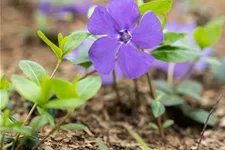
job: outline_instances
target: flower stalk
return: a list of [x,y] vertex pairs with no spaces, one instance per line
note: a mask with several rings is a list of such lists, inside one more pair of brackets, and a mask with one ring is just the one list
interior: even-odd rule
[[[150,73],[148,73],[150,72],[146,73],[147,80],[149,85],[150,90],[150,94],[153,100],[157,99],[156,98],[156,96],[152,83],[152,81]],[[161,117],[159,116],[160,117],[156,118],[160,133],[162,139],[165,139],[165,135],[163,126],[162,125]]]
[[121,102],[120,93],[119,95],[119,90],[116,78],[116,75],[115,68],[112,73],[113,77],[114,89],[116,94],[117,100],[117,102]]

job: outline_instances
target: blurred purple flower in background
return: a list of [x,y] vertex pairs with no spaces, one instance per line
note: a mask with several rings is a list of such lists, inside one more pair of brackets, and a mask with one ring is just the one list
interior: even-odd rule
[[89,20],[88,25],[88,29],[91,34],[96,35],[104,35],[104,36],[95,41],[91,48],[89,52],[89,57],[97,71],[103,74],[110,74],[115,66],[115,60],[117,60],[120,68],[124,74],[128,77],[132,79],[137,78],[142,75],[148,72],[154,60],[152,56],[137,49],[136,46],[145,49],[155,47],[163,41],[163,35],[161,25],[159,20],[155,14],[151,11],[144,14],[142,19],[137,27],[135,27],[137,21],[140,17],[140,13],[136,4],[135,0],[111,0],[106,7],[97,6]]
[[[69,53],[65,58],[65,59],[70,60],[74,60],[78,59],[81,54],[82,56],[82,51],[87,51],[88,53],[88,51],[93,43],[94,43],[94,39],[89,38],[87,39],[77,48],[72,51],[74,52]],[[113,84],[113,78],[112,73],[108,75],[106,75],[100,74],[101,78],[102,78],[102,83],[105,85]],[[117,80],[121,80],[123,78],[123,74],[120,68],[119,67],[118,63],[116,63],[115,66],[116,78]],[[84,67],[80,66],[76,66],[77,70],[80,72],[85,73],[86,71]],[[95,70],[94,66],[90,66],[88,69],[88,72],[90,72]]]
[[64,19],[67,15],[86,16],[87,13],[89,8],[91,7],[92,3],[90,0],[66,0],[59,2],[58,2],[54,0],[41,0],[38,5],[39,9],[40,12],[47,16],[52,15],[50,16],[57,17],[55,18],[60,20]]
[[[168,21],[168,22],[165,28],[167,31],[180,33],[183,32],[187,33],[188,34],[186,38],[185,39],[192,47],[198,51],[202,51],[202,56],[198,62],[196,64],[194,68],[195,71],[201,72],[205,70],[208,65],[206,61],[204,60],[203,59],[212,55],[213,54],[213,50],[210,48],[208,48],[203,51],[196,45],[193,35],[194,29],[197,27],[195,23],[191,22],[182,24],[175,21]],[[189,60],[188,62],[180,63],[176,63],[174,67],[174,76],[177,78],[179,78],[184,75],[189,67],[190,67],[191,63]],[[160,60],[155,60],[153,66],[165,72],[168,72],[169,64],[168,62],[158,61]],[[178,46],[182,44],[181,40],[173,44]]]

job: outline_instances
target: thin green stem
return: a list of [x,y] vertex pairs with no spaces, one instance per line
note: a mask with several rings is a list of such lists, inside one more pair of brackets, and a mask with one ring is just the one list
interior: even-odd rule
[[62,61],[63,60],[59,59],[56,66],[51,75],[50,78],[52,78],[55,74],[60,65]]
[[55,125],[47,135],[32,149],[35,150],[43,143],[44,143],[45,140],[53,133],[58,129],[59,129],[62,124],[70,117],[73,112],[73,109],[69,110],[68,112],[64,117],[59,124]]
[[174,78],[174,72],[175,64],[173,63],[169,63],[168,71],[167,78],[168,83],[173,84],[173,79],[174,81],[173,76]]
[[136,99],[135,104],[137,104],[137,106],[140,106],[140,102],[141,104],[140,100],[139,91],[138,84],[138,80],[136,79],[132,80],[134,81],[135,91],[135,95]]
[[[153,100],[157,99],[156,98],[156,96],[153,86],[151,76],[149,72],[147,72],[146,75],[150,90],[150,94]],[[162,125],[161,117],[156,118],[157,120],[157,122],[159,129],[160,134],[162,139],[165,139],[165,135],[163,126]]]
[[79,79],[81,80],[97,72],[95,69],[94,71],[87,73],[82,77]]
[[113,77],[114,89],[116,93],[117,98],[117,102],[121,102],[120,93],[119,95],[119,90],[116,78],[116,75],[115,68],[112,73]]
[[3,150],[3,146],[5,133],[3,131],[1,141],[1,150]]
[[[23,123],[23,125],[26,125],[27,122],[34,111],[37,106],[37,104],[34,104],[30,111],[25,119]],[[55,68],[52,73],[50,77],[51,78],[54,76],[62,61],[63,60],[59,59]],[[17,135],[14,141],[13,140],[13,145],[11,149],[12,150],[14,149],[19,137],[21,134],[17,134]]]

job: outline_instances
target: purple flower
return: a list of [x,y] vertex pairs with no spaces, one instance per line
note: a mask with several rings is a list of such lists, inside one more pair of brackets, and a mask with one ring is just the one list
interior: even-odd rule
[[64,18],[69,14],[75,14],[79,16],[86,16],[88,10],[92,4],[92,2],[88,0],[70,1],[60,2],[62,3],[58,4],[54,1],[50,0],[51,1],[41,1],[39,4],[39,8],[40,12],[46,15],[46,16],[51,15],[55,16],[56,18],[60,20]]
[[[172,32],[176,32],[180,33],[183,32],[188,33],[187,37],[186,38],[187,42],[189,42],[192,46],[192,47],[198,51],[201,51],[199,47],[197,46],[193,37],[193,33],[195,28],[196,28],[196,24],[192,22],[181,24],[174,21],[168,21],[168,22],[165,28],[167,28],[165,29]],[[211,56],[213,51],[212,50],[211,48],[208,48],[203,51],[202,52],[202,56],[198,62],[196,64],[194,68],[195,71],[199,71],[200,72],[205,70],[205,68],[209,65],[205,62],[204,58]],[[180,63],[176,63],[174,67],[174,76],[177,78],[179,78],[184,75],[189,67],[190,67],[191,63],[189,60],[188,62]],[[165,72],[168,72],[169,64],[168,62],[164,62],[159,60],[155,60],[153,66]],[[182,43],[179,41],[174,44],[179,46]]]
[[[90,39],[86,39],[79,47],[75,49],[64,58],[70,60],[74,60],[78,59],[79,55],[82,55],[81,52],[87,50],[85,49],[89,49],[94,42],[94,40],[89,38]],[[105,85],[113,84],[113,78],[112,73],[108,75],[106,75],[100,74],[100,75],[102,79],[102,83]],[[118,63],[116,63],[115,66],[116,78],[117,80],[121,80],[123,78],[123,74],[120,68],[119,67]],[[80,66],[76,66],[77,70],[83,73],[86,71],[85,68],[84,68]],[[88,68],[88,72],[94,71],[96,69],[92,66]]]
[[104,35],[104,36],[95,41],[90,49],[89,53],[89,57],[97,71],[103,74],[110,74],[115,66],[115,60],[118,61],[119,66],[124,74],[128,77],[132,79],[137,78],[142,75],[148,72],[154,60],[152,56],[148,54],[138,50],[136,47],[147,49],[154,47],[159,44],[163,41],[163,35],[161,25],[159,20],[155,14],[151,11],[144,14],[142,19],[137,27],[135,27],[137,21],[140,17],[140,13],[137,5],[134,0],[111,0],[106,7],[97,6],[89,20],[88,25],[88,29],[91,34],[96,35]]

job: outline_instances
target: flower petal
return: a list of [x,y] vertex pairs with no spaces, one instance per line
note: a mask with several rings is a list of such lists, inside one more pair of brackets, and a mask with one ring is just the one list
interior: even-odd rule
[[156,46],[162,42],[163,40],[163,34],[161,24],[159,20],[155,14],[151,11],[150,11],[146,13],[145,13],[142,18],[139,25],[133,30],[131,34],[132,34],[132,42],[138,46],[145,49],[152,48]]
[[89,19],[88,24],[88,30],[91,34],[98,35],[116,35],[120,29],[117,23],[109,14],[105,7],[99,6],[97,6],[94,11],[92,15]]
[[107,8],[107,9],[110,15],[116,20],[119,25],[121,29],[126,30],[132,29],[135,25],[137,20],[138,20],[140,16],[140,11],[139,13],[138,7],[135,1],[136,0],[112,0],[108,3]]
[[91,47],[89,51],[89,57],[93,64],[95,69],[100,73],[104,74],[108,74],[113,70],[115,62],[115,57],[120,45],[120,44],[116,39],[109,37],[102,37],[94,42],[94,43]]
[[150,55],[146,53],[140,51],[133,47],[132,45],[129,44],[121,46],[118,56],[118,62],[121,69],[124,74],[128,77],[132,79],[138,78],[140,76],[148,72],[154,60],[154,58]]

